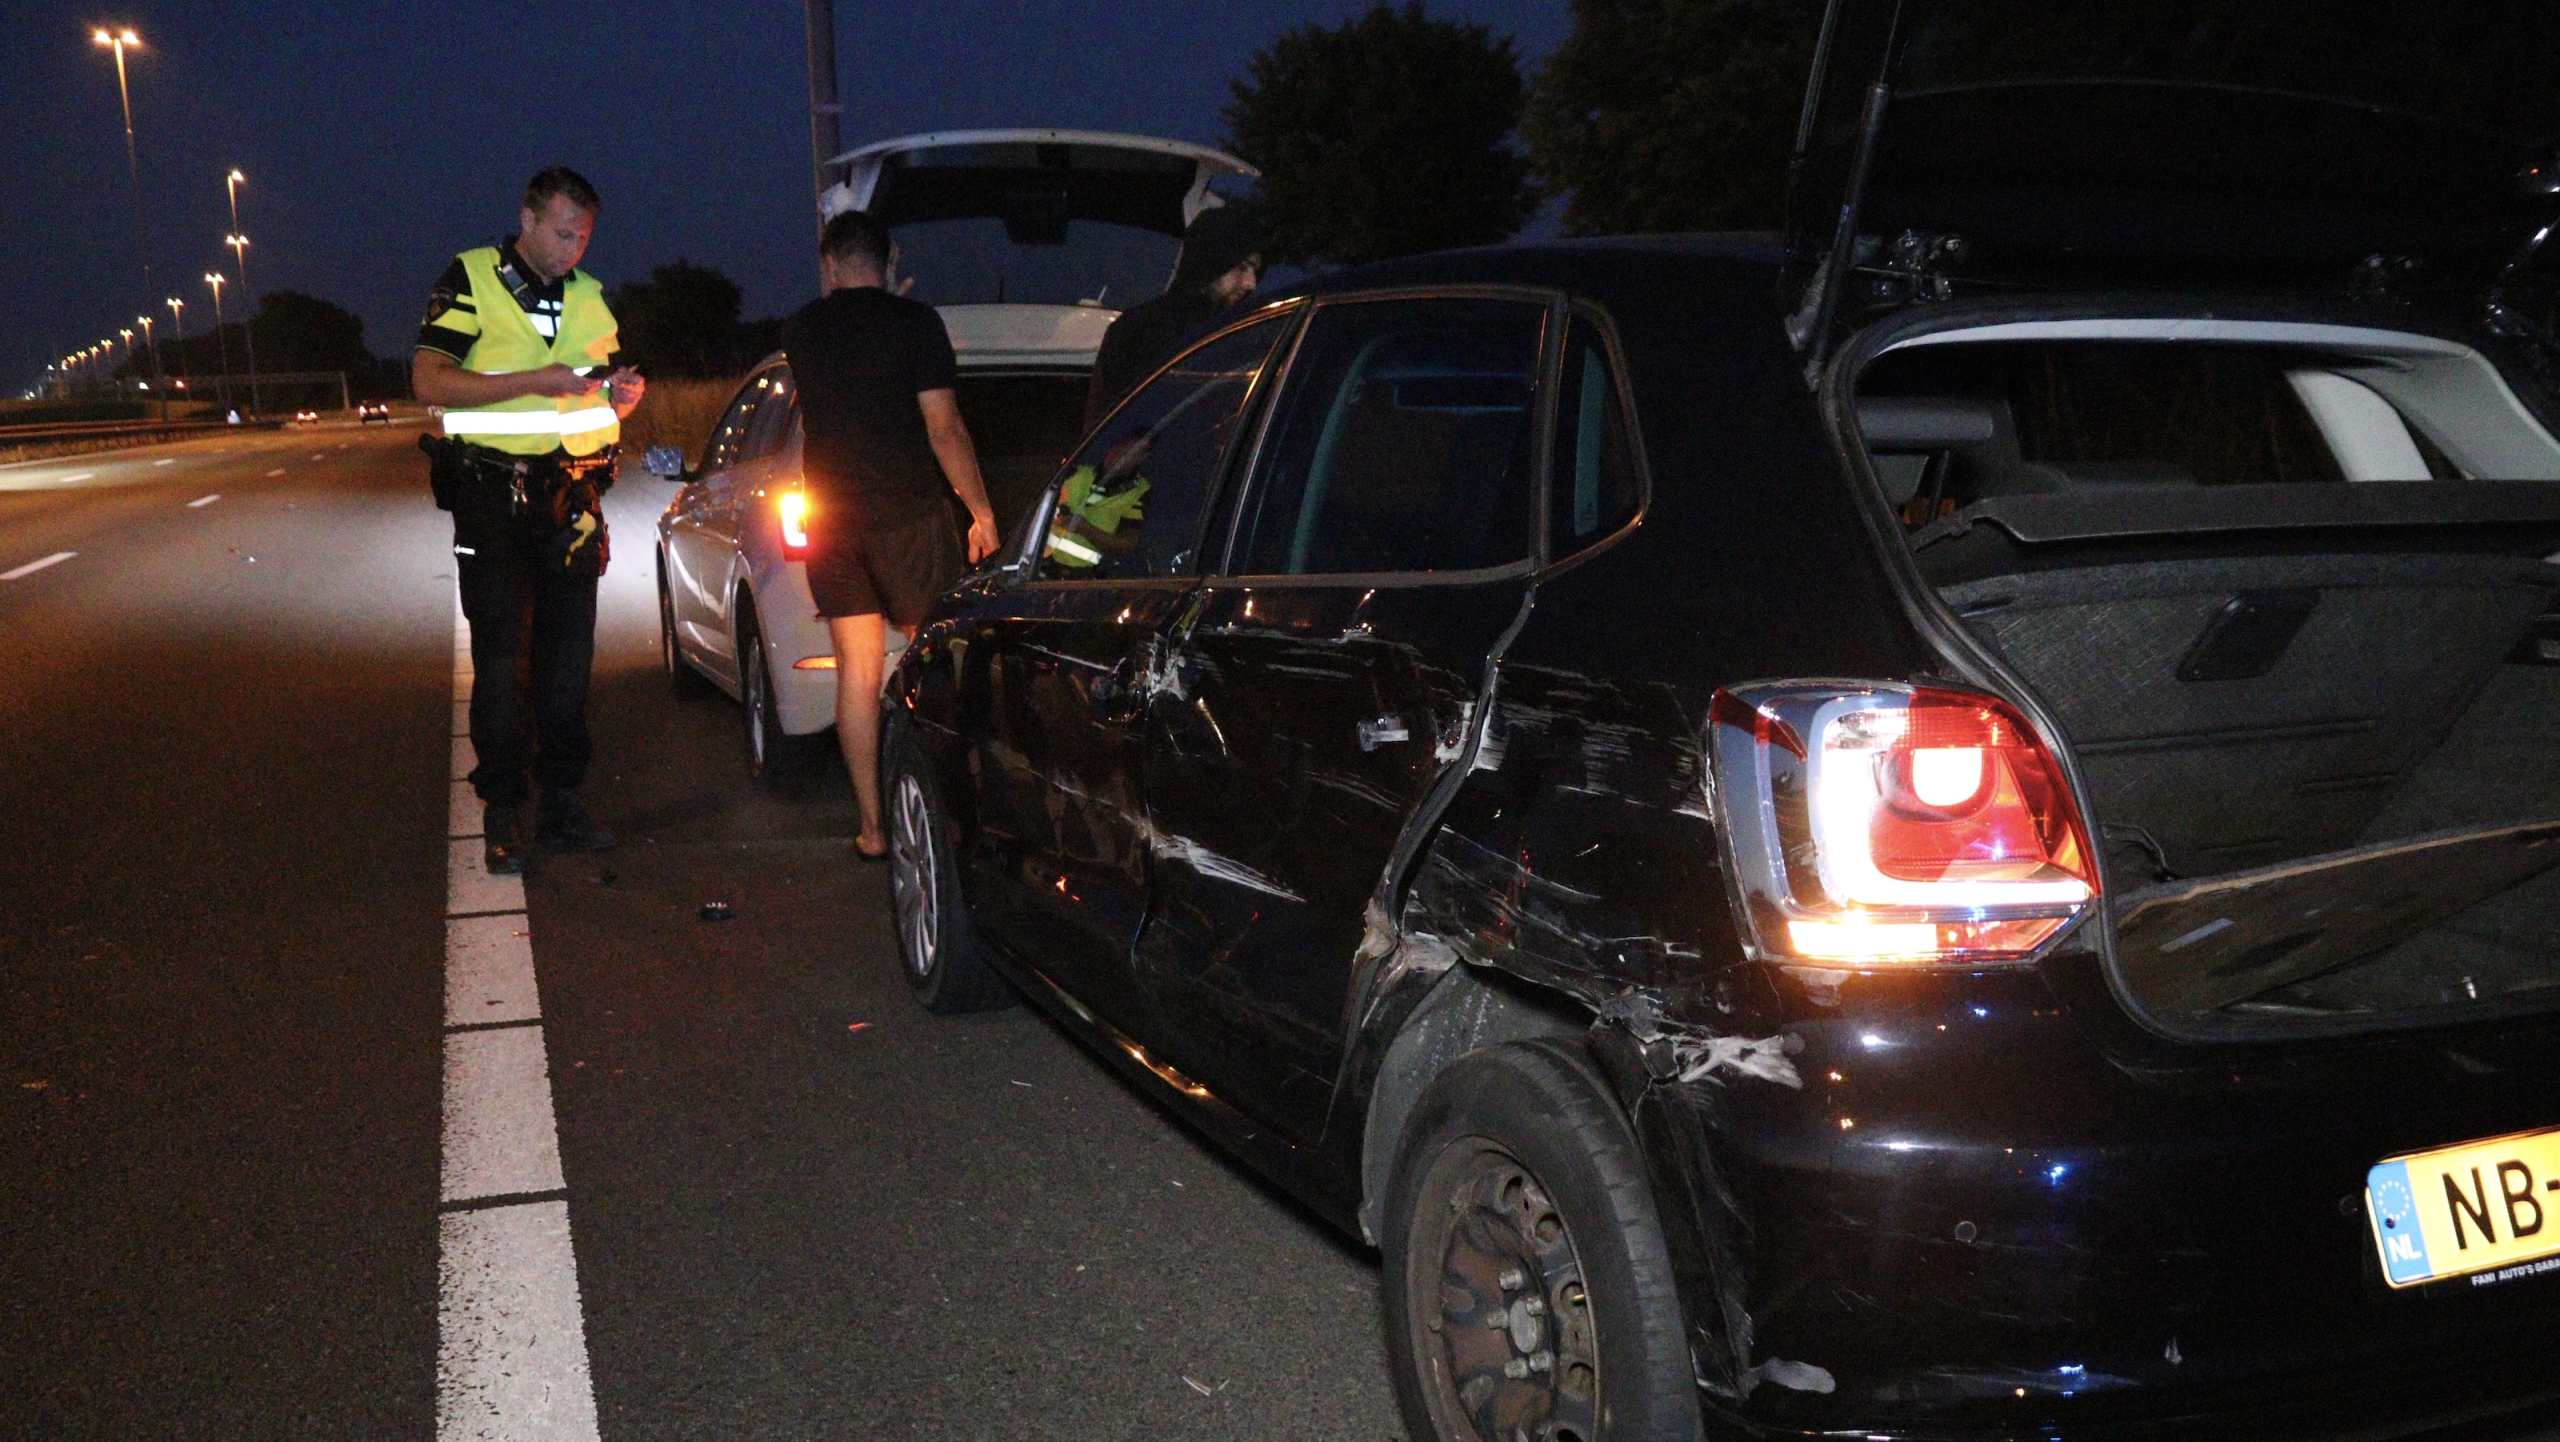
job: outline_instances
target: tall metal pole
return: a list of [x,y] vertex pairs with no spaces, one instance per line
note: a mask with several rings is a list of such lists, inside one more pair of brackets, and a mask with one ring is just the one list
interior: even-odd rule
[[237,276],[243,290],[244,309],[244,334],[252,393],[252,416],[262,412],[259,375],[254,346],[254,320],[256,309],[253,289],[246,272],[245,250],[250,242],[240,230],[236,191],[246,180],[241,171],[234,167],[226,177],[226,189],[233,219],[232,233],[226,236],[225,243],[235,250]]
[[[139,47],[139,36],[129,27],[121,27],[113,33],[101,28],[92,35],[95,44],[112,49],[114,55],[134,199],[144,281],[144,296],[146,308],[157,294],[152,273],[147,223],[147,210],[139,172],[138,148],[131,110],[125,53],[127,46]],[[162,389],[163,420],[167,418],[165,379],[157,347],[152,347],[152,373],[155,387]]]
[[185,340],[183,328],[183,299],[171,297],[165,301],[173,313],[173,343],[177,349],[180,366],[180,389],[188,391],[193,401],[191,367],[185,347]]
[[208,272],[205,279],[212,291],[217,317],[217,340],[222,374],[220,406],[227,411],[232,407],[230,387],[232,380],[228,359],[227,340],[222,302],[222,287],[227,279],[218,272]]
[[[820,197],[828,187],[827,164],[842,152],[834,11],[833,0],[804,0],[811,105],[814,187]],[[818,224],[825,224],[822,213]],[[813,197],[813,209],[819,204]]]

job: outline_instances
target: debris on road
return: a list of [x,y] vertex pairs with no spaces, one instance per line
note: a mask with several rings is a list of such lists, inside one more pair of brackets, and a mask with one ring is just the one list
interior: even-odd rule
[[1026,1081],[1015,1079],[1010,1079],[1010,1084],[1028,1089],[1032,1088],[1033,1084]]
[[699,919],[705,922],[723,922],[733,919],[734,913],[730,904],[724,901],[707,901],[699,908]]
[[23,1089],[40,1091],[49,1088],[49,1082],[45,1080],[36,1080],[21,1083]]
[[1185,1374],[1180,1374],[1182,1380],[1201,1396],[1208,1397],[1225,1388],[1227,1382],[1222,1380],[1214,1387],[1203,1383]]
[[856,1022],[849,1025],[848,1032],[858,1032],[867,1028],[871,1025],[869,1022]]

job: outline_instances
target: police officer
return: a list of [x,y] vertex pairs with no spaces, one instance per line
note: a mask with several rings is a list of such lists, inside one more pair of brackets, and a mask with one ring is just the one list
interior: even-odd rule
[[452,513],[461,602],[470,626],[474,674],[469,727],[477,762],[469,778],[484,806],[484,856],[493,875],[521,871],[528,763],[540,785],[534,839],[549,850],[603,850],[615,841],[587,812],[577,795],[592,753],[585,713],[592,664],[597,580],[608,558],[600,496],[611,484],[621,421],[638,404],[645,385],[635,371],[616,367],[618,328],[595,278],[578,269],[601,204],[594,186],[570,169],[554,166],[535,174],[524,191],[518,236],[459,255],[434,288],[414,353],[411,385],[418,400],[443,408],[442,435],[423,438],[438,504]]

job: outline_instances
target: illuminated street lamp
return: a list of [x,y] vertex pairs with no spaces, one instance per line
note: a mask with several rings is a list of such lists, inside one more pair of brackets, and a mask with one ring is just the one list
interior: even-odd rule
[[[152,276],[147,225],[147,211],[139,172],[138,149],[132,117],[126,62],[127,48],[139,49],[141,42],[137,32],[128,24],[95,29],[92,41],[99,47],[111,49],[114,54],[136,212],[137,231],[142,263],[145,298],[156,288]],[[155,380],[160,377],[158,353],[153,351],[153,373]]]
[[217,313],[217,340],[223,379],[220,394],[220,404],[227,408],[230,403],[231,374],[228,363],[227,340],[222,304],[222,287],[228,278],[218,272],[207,272],[203,278],[211,289]]
[[[252,415],[263,410],[254,345],[254,295],[247,276],[244,253],[250,243],[245,234],[237,232],[236,189],[232,196],[236,230],[224,238],[224,243],[235,251],[235,269],[242,287],[244,304],[249,307],[244,324],[244,333],[252,392]],[[227,185],[241,184],[241,173],[235,169],[228,178]]]
[[168,297],[164,303],[173,311],[173,343],[178,347],[181,366],[181,374],[178,389],[191,391],[191,369],[184,346],[183,315],[183,300],[177,297]]
[[[137,316],[137,323],[142,330],[145,348],[153,357],[152,372],[155,380],[161,377],[157,348],[151,333],[152,319],[146,314]],[[164,390],[162,397],[162,421],[168,420]],[[144,382],[145,388],[151,388],[152,382]]]

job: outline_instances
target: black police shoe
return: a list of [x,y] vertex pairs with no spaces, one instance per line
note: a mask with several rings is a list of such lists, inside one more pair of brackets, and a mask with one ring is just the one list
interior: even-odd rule
[[491,803],[484,808],[484,866],[489,875],[517,875],[523,870],[523,847],[520,805]]
[[591,817],[574,791],[550,790],[543,793],[538,806],[536,839],[541,846],[550,851],[604,851],[616,846],[616,837]]

